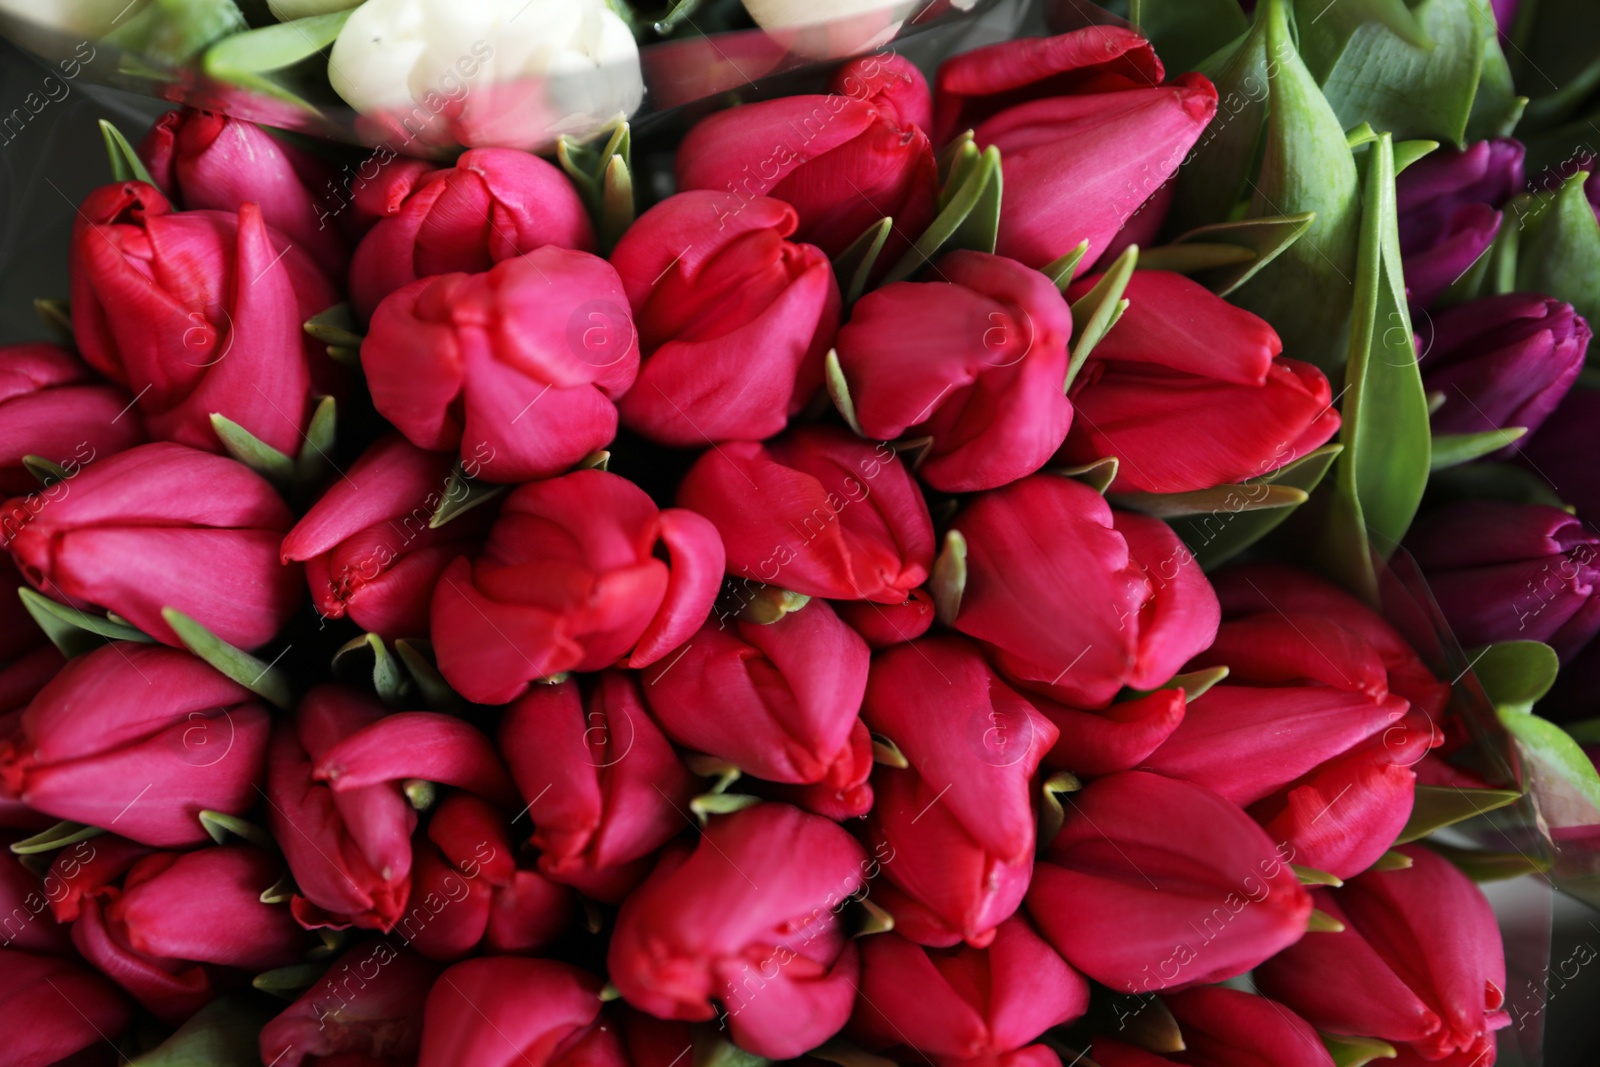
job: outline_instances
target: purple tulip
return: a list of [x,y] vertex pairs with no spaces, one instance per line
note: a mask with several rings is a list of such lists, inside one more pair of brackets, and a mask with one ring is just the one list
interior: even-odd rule
[[1404,270],[1413,306],[1424,307],[1432,303],[1492,245],[1500,226],[1499,207],[1524,186],[1522,145],[1511,138],[1474,143],[1463,150],[1440,150],[1412,165],[1397,180],[1399,223]]
[[1559,498],[1576,508],[1578,516],[1591,524],[1600,523],[1600,464],[1595,463],[1592,451],[1596,426],[1600,426],[1600,390],[1579,387],[1570,392],[1546,421],[1538,433],[1530,436],[1521,452],[1521,463],[1550,484]]
[[1515,21],[1522,0],[1490,0],[1497,24],[1499,32],[1503,34],[1509,33]]

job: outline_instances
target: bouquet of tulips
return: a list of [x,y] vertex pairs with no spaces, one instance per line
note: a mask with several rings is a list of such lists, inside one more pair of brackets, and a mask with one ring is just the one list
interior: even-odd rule
[[[68,299],[37,302],[59,339],[0,347],[0,896],[0,1067],[106,1063],[361,1067],[917,1067],[1358,1067],[1369,1062],[1491,1067],[1497,1050],[1538,1044],[1539,1011],[1514,979],[1482,880],[1535,873],[1593,901],[1600,876],[1600,532],[1600,396],[1583,365],[1600,299],[1600,225],[1584,185],[1595,154],[1556,160],[1590,89],[1528,102],[1508,56],[1560,29],[1483,0],[1382,4],[1147,0],[1112,11],[1045,4],[1032,30],[918,65],[894,49],[895,4],[746,4],[784,27],[850,14],[877,28],[832,61],[638,128],[617,117],[533,154],[517,134],[430,162],[382,145],[362,160],[219,111],[173,110],[135,139],[105,126],[112,178],[76,205]],[[436,45],[425,19],[359,43],[387,70]],[[281,3],[274,14],[323,18],[331,4]],[[410,3],[368,0],[344,26]]]

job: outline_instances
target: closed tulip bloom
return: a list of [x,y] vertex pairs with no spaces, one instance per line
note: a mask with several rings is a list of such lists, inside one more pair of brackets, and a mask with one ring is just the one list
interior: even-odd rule
[[1077,969],[1120,992],[1143,993],[1217,982],[1242,974],[1302,938],[1310,918],[1313,901],[1267,835],[1238,807],[1202,787],[1137,770],[1100,778],[1069,798],[1064,827],[1041,855],[1027,899],[1028,913],[1045,938]]
[[887,270],[934,218],[938,175],[933,148],[926,133],[931,108],[926,80],[908,60],[892,54],[854,59],[837,70],[825,95],[797,95],[745,105],[714,114],[692,127],[675,156],[678,188],[729,192],[743,202],[766,196],[792,204],[800,217],[798,237],[835,257],[884,216],[894,218],[895,226],[879,259]]
[[397,434],[387,434],[369,447],[341,478],[336,480],[287,535],[280,550],[283,561],[305,561],[308,586],[318,613],[329,620],[348,617],[363,629],[391,639],[427,636],[430,602],[440,574],[456,557],[477,550],[492,518],[493,509],[475,508],[434,530],[429,523],[437,507],[451,497],[454,485],[449,478],[456,461],[451,454],[422,451]]
[[837,912],[862,887],[868,863],[863,847],[835,823],[784,804],[766,803],[729,815],[712,818],[695,850],[670,852],[620,909],[606,964],[612,982],[630,1004],[663,1019],[712,1020],[719,1004],[732,1039],[743,1050],[772,1059],[790,1059],[818,1046],[844,1026],[854,1003],[858,956]]
[[1217,110],[1217,90],[1204,76],[1189,73],[1162,85],[1164,71],[1149,42],[1129,28],[1097,26],[1054,37],[1006,41],[968,52],[941,65],[934,94],[936,141],[943,143],[973,127],[978,148],[1000,148],[1005,185],[997,252],[1036,268],[1045,266],[1088,241],[1080,272],[1096,262],[1125,224],[1176,170]]
[[1220,619],[1216,596],[1197,564],[1166,523],[1145,516],[1113,511],[1103,497],[1085,484],[1051,475],[1036,475],[974,499],[951,523],[967,543],[967,579],[953,627],[984,644],[999,671],[1013,682],[1079,708],[1103,708],[1122,687],[1159,689],[1189,658],[1210,644]]
[[270,719],[248,690],[186,652],[153,645],[117,642],[71,660],[22,712],[16,735],[0,744],[0,784],[4,793],[54,817],[106,828],[146,844],[162,847],[192,846],[209,839],[197,816],[205,809],[240,815],[256,802]]
[[861,432],[879,440],[926,436],[933,440],[917,474],[927,483],[949,493],[996,488],[1040,469],[1061,445],[1072,422],[1073,408],[1063,393],[1072,328],[1070,309],[1055,286],[1042,273],[1002,257],[961,250],[939,259],[928,281],[896,283],[868,294],[856,306],[838,338],[838,355]]
[[1521,465],[1530,470],[1543,470],[1550,484],[1557,486],[1561,499],[1575,508],[1577,515],[1592,524],[1600,522],[1600,465],[1589,461],[1587,450],[1594,426],[1600,423],[1600,390],[1577,385],[1563,400],[1547,420],[1540,431],[1521,442]]
[[1413,860],[1410,869],[1366,873],[1335,891],[1313,890],[1316,907],[1344,923],[1343,932],[1310,936],[1259,968],[1254,978],[1264,993],[1283,1003],[1324,1033],[1377,1038],[1401,1047],[1400,1063],[1430,1062],[1455,1067],[1494,1063],[1495,1031],[1511,1023],[1505,1006],[1506,968],[1500,933],[1490,904],[1473,882],[1445,859],[1420,845],[1401,846],[1400,851]]
[[[9,853],[9,846],[29,836],[21,831],[0,830],[0,848],[6,848],[8,854],[0,855],[0,950],[14,949],[51,955],[71,955],[73,950],[69,928],[56,922],[50,908],[50,900],[65,891],[62,879],[47,872],[43,878],[22,863],[22,857]],[[94,845],[89,841],[81,841],[64,851],[65,862],[73,872],[86,860],[94,855]]]
[[1428,307],[1492,245],[1502,224],[1499,209],[1524,187],[1524,148],[1516,139],[1504,138],[1473,143],[1462,149],[1444,148],[1408,167],[1396,180],[1400,239],[1408,295],[1414,307]]
[[224,450],[210,417],[221,414],[279,452],[298,455],[309,418],[313,374],[304,322],[338,302],[337,291],[310,255],[291,239],[267,226],[260,205],[248,201],[233,211],[175,211],[155,187],[132,181],[100,187],[83,202],[73,231],[71,263],[73,332],[86,362],[136,395],[150,436],[220,453]]
[[[1121,461],[1111,490],[1177,494],[1268,474],[1325,444],[1341,426],[1327,377],[1315,366],[1281,356],[1282,342],[1267,321],[1231,305],[1184,275],[1160,271],[1136,271],[1127,286],[1128,310],[1093,352],[1073,385],[1072,400],[1077,416],[1061,456],[1073,466],[1112,456]],[[1099,278],[1086,276],[1069,290],[1069,299],[1081,298]]]
[[919,944],[943,947],[963,942],[981,948],[994,940],[996,927],[1016,910],[1026,892],[1035,846],[1032,776],[1056,739],[1056,727],[992,672],[975,645],[958,637],[936,637],[889,649],[875,657],[861,712],[872,733],[892,741],[908,762],[907,768],[881,767],[873,779],[878,796],[866,827],[876,855],[894,854],[882,868],[887,884],[875,887],[876,902],[894,915],[898,932]]
[[557,961],[498,956],[464,961],[445,970],[429,992],[424,1009],[418,1067],[450,1067],[465,1063],[486,1067],[625,1067],[619,1039],[601,1017],[603,979]]
[[611,256],[632,307],[643,355],[638,383],[618,402],[623,424],[653,440],[673,446],[698,446],[710,441],[768,438],[776,433],[815,396],[823,380],[823,362],[839,323],[840,297],[832,266],[819,248],[790,241],[799,223],[791,206],[762,196],[745,203],[726,191],[690,191],[673,196],[645,213],[626,233]]
[[926,589],[920,587],[910,591],[902,603],[885,605],[867,601],[840,601],[832,604],[837,615],[859,633],[872,649],[877,650],[914,640],[926,634],[935,620],[935,609],[931,596]]
[[[860,993],[848,1033],[868,1048],[911,1051],[928,1056],[936,1066],[1003,1067],[1033,1059],[1015,1055],[1049,1029],[1082,1016],[1089,1003],[1089,984],[1019,916],[1002,922],[988,948],[962,947],[953,951],[927,950],[894,933],[862,940]],[[1053,1054],[1036,1047],[1034,1054],[1043,1053],[1047,1063]]]
[[1058,742],[1044,757],[1044,765],[1083,777],[1093,777],[1133,769],[1147,760],[1183,723],[1188,702],[1183,688],[1157,690],[1142,696],[1118,701],[1099,711],[1084,711],[1033,694],[1029,702],[1059,730]]
[[1313,1026],[1280,1004],[1260,996],[1220,986],[1203,986],[1164,995],[1160,1001],[1170,1012],[1182,1031],[1183,1051],[1157,1055],[1117,1040],[1115,1035],[1097,1035],[1093,1041],[1096,1062],[1104,1067],[1162,1067],[1167,1064],[1182,1064],[1191,1067],[1232,1067],[1243,1062],[1258,1067],[1334,1067],[1334,1061]]
[[95,380],[92,372],[67,350],[49,342],[0,346],[0,493],[25,494],[41,492],[39,480],[23,465],[24,456],[37,456],[73,472],[85,464],[145,442],[141,416],[130,409],[132,398],[120,387]]
[[650,855],[686,828],[684,812],[701,785],[679,760],[670,742],[646,711],[634,673],[609,669],[596,677],[586,693],[576,680],[532,687],[509,708],[500,723],[499,744],[528,808],[540,871],[556,881],[577,886],[587,895],[615,903],[648,872]]
[[721,536],[731,574],[807,595],[899,605],[926,580],[933,561],[933,530],[928,508],[909,469],[887,445],[866,443],[839,429],[806,426],[771,442],[731,442],[703,454],[679,486],[677,503],[709,518]]
[[0,1009],[9,1020],[26,1020],[25,1024],[9,1027],[5,1048],[0,1053],[0,1062],[7,1067],[48,1067],[122,1033],[132,1021],[133,1009],[127,997],[114,984],[76,960],[7,948],[0,950]]
[[[1435,433],[1480,433],[1507,427],[1524,427],[1531,433],[1539,428],[1570,390],[1582,368],[1591,336],[1589,325],[1569,304],[1532,294],[1515,293],[1491,297],[1448,309],[1435,316],[1421,364],[1426,389],[1445,398],[1430,420]],[[1521,441],[1510,446],[1505,455],[1520,449]]]
[[568,469],[612,440],[618,421],[613,401],[632,385],[638,369],[638,346],[626,298],[615,271],[603,260],[586,253],[548,246],[475,275],[455,273],[413,283],[386,299],[375,314],[361,354],[376,408],[418,448],[459,452],[487,481],[518,482],[549,477]]
[[361,189],[358,205],[380,217],[357,249],[350,269],[351,302],[362,319],[369,318],[383,298],[420,278],[457,272],[482,273],[501,262],[549,245],[588,252],[596,248],[592,225],[577,192],[558,167],[530,153],[504,148],[479,148],[462,153],[453,167],[439,169],[397,163],[383,168],[376,180]]
[[1600,630],[1600,536],[1563,509],[1542,505],[1476,500],[1453,503],[1424,516],[1413,528],[1405,542],[1421,566],[1442,612],[1460,641],[1468,647],[1508,640],[1536,640],[1551,645],[1565,661],[1575,657]]
[[98,461],[61,486],[62,492],[38,509],[22,498],[0,505],[6,544],[22,573],[39,591],[79,609],[94,606],[113,612],[157,640],[176,646],[181,642],[160,613],[169,606],[191,617],[223,640],[249,650],[272,640],[304,596],[297,567],[280,564],[277,547],[294,519],[270,483],[239,462],[165,441],[138,447]]
[[381,1062],[415,1057],[421,1044],[423,1005],[440,968],[405,948],[397,948],[384,939],[354,947],[335,960],[329,971],[262,1029],[260,1039],[261,1061],[287,1067],[300,1067],[311,1056],[317,1063],[340,1062],[336,1057],[343,1055]]

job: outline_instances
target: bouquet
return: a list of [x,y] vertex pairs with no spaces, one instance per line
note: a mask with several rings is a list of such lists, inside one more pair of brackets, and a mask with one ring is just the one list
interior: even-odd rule
[[[1586,358],[1600,286],[1600,225],[1573,137],[1595,79],[1529,101],[1528,70],[1557,69],[1565,15],[1480,0],[1124,4],[812,2],[445,5],[420,1],[135,4],[30,7],[191,102],[131,138],[104,122],[110,178],[76,206],[68,298],[37,301],[56,339],[0,347],[0,999],[0,1067],[103,1063],[363,1067],[897,1067],[1355,1067],[1375,1061],[1477,1067],[1537,1045],[1543,1001],[1505,946],[1482,881],[1530,874],[1599,902],[1600,487],[1589,459],[1600,411]],[[314,137],[315,81],[356,108],[370,152]],[[417,130],[393,123],[451,69],[464,89]],[[683,59],[713,53],[741,73],[738,93]]]

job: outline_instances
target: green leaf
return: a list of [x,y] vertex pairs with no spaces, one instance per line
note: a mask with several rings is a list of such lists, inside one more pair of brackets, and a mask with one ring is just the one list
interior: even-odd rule
[[817,1059],[843,1067],[896,1067],[896,1062],[885,1057],[864,1051],[840,1037],[835,1037],[808,1053],[808,1057]]
[[152,638],[129,625],[63,605],[28,588],[19,588],[18,594],[28,612],[64,657],[70,658],[94,650],[109,641],[122,640],[151,644]]
[[1523,794],[1515,790],[1493,789],[1466,789],[1450,786],[1430,786],[1418,784],[1415,788],[1415,798],[1411,817],[1395,843],[1404,844],[1418,840],[1438,830],[1476,816],[1486,814],[1519,800]]
[[1046,845],[1055,838],[1065,821],[1065,808],[1060,799],[1082,789],[1082,782],[1070,772],[1062,771],[1049,776],[1042,784],[1041,791],[1040,826],[1037,840]]
[[291,873],[285,871],[273,885],[262,891],[258,898],[261,903],[273,905],[288,903],[294,895],[295,889],[294,879]]
[[1227,666],[1216,666],[1174,676],[1162,689],[1184,689],[1186,703],[1196,700],[1228,677],[1230,670]]
[[1468,499],[1488,499],[1520,504],[1539,504],[1561,508],[1566,506],[1545,481],[1531,471],[1506,463],[1476,463],[1439,472],[1430,480],[1429,499],[1444,502]]
[[1394,145],[1395,171],[1397,176],[1405,171],[1409,166],[1437,150],[1441,146],[1437,140],[1417,140],[1397,141]]
[[1294,0],[1294,8],[1300,36],[1300,49],[1311,71],[1319,82],[1325,80],[1349,46],[1352,36],[1365,27],[1384,28],[1415,48],[1426,49],[1432,44],[1412,9],[1416,5],[1405,0],[1338,0],[1337,4],[1322,0]]
[[359,349],[364,339],[363,335],[358,332],[353,310],[348,302],[343,302],[329,308],[306,321],[303,326],[305,332],[314,338],[331,346]]
[[930,586],[938,619],[947,625],[953,625],[958,616],[968,574],[967,567],[967,542],[960,530],[952,529],[947,532],[943,549],[935,561]]
[[208,45],[231,34],[238,34],[248,29],[247,22],[233,0],[152,0],[143,9],[105,36],[105,41],[132,54],[165,66],[178,66],[184,64]]
[[210,420],[217,435],[229,455],[280,487],[286,486],[292,482],[297,467],[290,457],[261,441],[243,427],[219,413],[211,413]]
[[[945,207],[884,279],[884,285],[908,279],[937,258],[944,251],[967,247],[985,250],[981,244],[969,245],[960,243],[981,237],[991,215],[997,227],[1001,176],[1001,164],[999,149],[992,145],[966,173],[952,172],[952,180],[960,182]],[[978,217],[971,227],[967,226],[969,215]],[[989,240],[987,250],[992,251],[995,245]]]
[[1314,909],[1311,914],[1306,931],[1313,933],[1340,933],[1346,929],[1344,923],[1325,912]]
[[1559,668],[1559,661],[1553,649],[1537,641],[1509,641],[1490,645],[1471,659],[1471,669],[1497,711],[1529,714],[1534,704],[1545,695],[1555,682]]
[[615,247],[625,231],[632,225],[636,215],[635,194],[631,171],[627,161],[620,155],[614,155],[608,164],[603,178],[601,204],[598,231],[602,249],[608,252]]
[[47,829],[24,839],[15,842],[9,846],[11,853],[21,856],[44,854],[92,838],[106,832],[104,829],[70,821],[62,821]]
[[1175,243],[1146,250],[1141,256],[1143,269],[1168,271],[1192,275],[1205,271],[1253,262],[1257,258],[1253,250],[1237,245],[1221,243],[1187,242]]
[[1499,721],[1516,740],[1530,787],[1537,799],[1540,816],[1551,828],[1590,827],[1600,824],[1600,773],[1581,747],[1561,727],[1538,716],[1511,708],[1499,708]]
[[693,1047],[693,1063],[688,1067],[767,1067],[772,1061],[740,1049],[730,1041],[717,1035],[717,1031],[711,1027],[695,1028],[692,1033]]
[[759,804],[764,799],[758,796],[723,792],[705,794],[692,798],[689,804],[690,809],[703,823],[710,815],[731,814]]
[[408,678],[401,666],[390,654],[382,637],[375,633],[367,633],[344,644],[334,653],[331,666],[336,675],[345,678],[357,673],[365,674],[366,654],[371,656],[370,679],[374,690],[386,706],[397,708],[403,707],[409,694]]
[[1301,885],[1337,887],[1343,885],[1343,880],[1327,872],[1308,867],[1290,864],[1292,869]]
[[1063,389],[1069,392],[1075,379],[1091,352],[1112,328],[1126,306],[1123,295],[1140,258],[1138,246],[1130,245],[1113,263],[1091,290],[1071,305],[1071,313],[1074,331],[1069,367]]
[[71,310],[69,302],[63,299],[43,298],[35,298],[33,304],[36,314],[58,342],[68,347],[75,347],[75,339],[73,334]]
[[1433,435],[1432,440],[1430,465],[1432,470],[1437,471],[1455,467],[1498,451],[1525,436],[1528,429],[1524,427],[1510,427],[1481,433]]
[[1429,842],[1428,847],[1443,856],[1476,882],[1504,880],[1530,874],[1545,874],[1552,865],[1548,857],[1534,857],[1521,852],[1497,852],[1460,848],[1439,842]]
[[101,119],[99,125],[109,157],[113,182],[136,181],[154,185],[154,181],[133,147],[117,127],[107,120]]
[[906,769],[910,767],[909,761],[893,740],[878,734],[872,734],[872,749],[875,763],[881,764],[898,769]]
[[1527,233],[1522,236],[1524,252],[1518,259],[1517,288],[1522,291],[1543,293],[1569,303],[1589,321],[1600,321],[1600,226],[1584,192],[1584,186],[1589,177],[1588,172],[1578,172],[1564,182],[1553,203],[1529,219]]
[[304,963],[286,966],[258,974],[251,983],[255,989],[291,1000],[297,999],[300,993],[314,985],[328,972],[328,965],[320,963]]
[[487,483],[466,476],[463,466],[458,462],[447,481],[445,490],[429,522],[429,529],[438,529],[463,514],[506,493],[511,487],[506,485]]
[[1292,508],[1251,509],[1246,506],[1251,498],[1263,492],[1262,486],[1281,486],[1295,488],[1309,495],[1320,483],[1343,449],[1341,444],[1326,445],[1268,474],[1245,481],[1232,488],[1237,495],[1224,499],[1221,506],[1208,514],[1178,520],[1172,525],[1205,571],[1210,571],[1231,559],[1273,531],[1292,514]]
[[946,249],[962,249],[993,254],[997,246],[1003,193],[1003,176],[998,148],[991,147],[986,151],[980,164],[980,173],[984,179],[976,203],[961,222],[946,245]]
[[1044,473],[1079,481],[1103,495],[1115,481],[1120,468],[1120,461],[1115,457],[1104,457],[1086,465],[1071,467],[1055,467],[1045,468]]
[[1390,849],[1383,854],[1373,865],[1371,869],[1377,871],[1386,871],[1410,869],[1414,864],[1412,857],[1402,852]]
[[825,358],[825,382],[827,391],[834,405],[849,427],[858,436],[865,436],[858,422],[848,384],[843,373],[836,349],[830,349]]
[[315,110],[312,105],[267,74],[287,69],[331,47],[354,8],[265,26],[227,37],[211,46],[204,55],[203,68],[210,77],[260,92],[298,107]]
[[312,418],[305,433],[300,453],[295,462],[294,484],[301,489],[308,489],[317,482],[325,471],[334,467],[331,456],[335,448],[337,429],[337,405],[334,397],[326,396],[317,401]]
[[68,480],[73,475],[62,466],[42,457],[33,455],[26,455],[22,457],[22,466],[39,481],[42,486],[47,488],[55,484]]
[[[1256,218],[1201,227],[1176,238],[1170,249],[1189,244],[1231,246],[1248,253],[1230,263],[1222,263],[1213,268],[1197,272],[1196,279],[1224,298],[1248,281],[1308,232],[1315,220],[1314,212],[1291,216]],[[1159,248],[1142,253],[1140,267],[1154,269],[1149,261],[1152,256],[1165,251]]]
[[210,1002],[185,1022],[157,1048],[128,1062],[128,1067],[257,1067],[262,1061],[259,1042],[261,1030],[280,1010],[270,1003],[244,994],[232,994]]
[[771,585],[761,585],[747,593],[738,613],[739,620],[758,625],[771,625],[804,608],[808,605],[812,597]]
[[275,842],[266,830],[238,816],[218,811],[202,810],[198,816],[199,821],[208,834],[218,844],[226,844],[230,836],[245,840],[264,848],[275,848]]
[[223,674],[278,707],[287,710],[293,705],[293,691],[288,679],[280,670],[227,643],[192,618],[173,608],[162,608],[162,617],[174,631],[187,649]]
[[[1228,484],[1203,490],[1174,494],[1136,493],[1108,494],[1114,506],[1164,519],[1182,518],[1216,513],[1230,507],[1230,502],[1242,496],[1237,485]],[[1293,486],[1261,482],[1259,491],[1239,504],[1239,512],[1298,507],[1309,498],[1306,492]]]
[[1397,1049],[1393,1045],[1377,1039],[1320,1033],[1319,1036],[1332,1058],[1335,1067],[1362,1067],[1376,1059],[1394,1059],[1397,1055]]
[[893,218],[884,217],[870,227],[848,247],[844,250],[834,262],[834,269],[840,285],[846,309],[851,306],[867,291],[871,275],[893,228]]
[[1228,45],[1249,29],[1249,22],[1236,0],[1141,0],[1137,27],[1153,44],[1170,76],[1196,69],[1204,59]]
[[[1483,30],[1483,54],[1480,78],[1469,116],[1465,140],[1471,142],[1512,135],[1530,102],[1527,97],[1518,95],[1510,67],[1500,43],[1497,23],[1493,16],[1479,19]],[[1600,63],[1596,63],[1596,72],[1600,74]]]
[[438,671],[430,642],[401,639],[395,642],[395,650],[421,697],[421,703],[428,710],[448,712],[458,712],[466,707],[466,701],[450,687]]
[[1086,239],[1072,250],[1052,263],[1042,268],[1042,272],[1064,293],[1070,287],[1078,267],[1088,251],[1088,240]]

